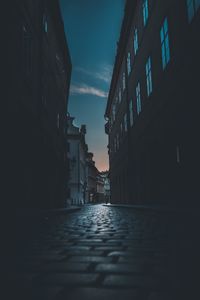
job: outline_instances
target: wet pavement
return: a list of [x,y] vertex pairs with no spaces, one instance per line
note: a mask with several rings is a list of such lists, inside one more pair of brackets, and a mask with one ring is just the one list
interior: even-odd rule
[[79,211],[71,214],[45,219],[30,239],[23,238],[23,246],[19,243],[15,268],[10,271],[10,284],[18,298],[33,299],[84,300],[97,299],[127,299],[156,300],[191,299],[194,288],[196,275],[195,270],[196,259],[199,255],[195,243],[198,232],[193,228],[197,228],[196,218],[192,217],[186,222],[185,216],[172,212],[140,210],[128,208],[109,207],[100,205],[86,205]]

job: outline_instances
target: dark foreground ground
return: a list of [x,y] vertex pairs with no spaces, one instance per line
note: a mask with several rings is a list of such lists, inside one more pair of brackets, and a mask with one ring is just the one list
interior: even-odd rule
[[101,205],[87,205],[79,211],[62,216],[56,216],[40,220],[40,224],[32,222],[32,229],[23,223],[18,229],[16,255],[14,262],[8,265],[7,269],[8,283],[6,297],[1,299],[28,299],[88,300],[111,299],[152,300],[199,299],[197,295],[200,275],[197,263],[200,254],[198,245],[199,235],[199,218],[197,212],[192,213],[139,210],[131,208],[108,207]]

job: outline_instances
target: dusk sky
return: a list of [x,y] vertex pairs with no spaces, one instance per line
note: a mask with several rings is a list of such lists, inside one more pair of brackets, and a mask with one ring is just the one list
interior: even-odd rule
[[104,126],[105,122],[104,117],[107,100],[114,61],[116,53],[116,45],[119,38],[120,31],[124,10],[124,0],[60,0],[62,13],[65,26],[65,30],[72,60],[72,75],[68,109],[71,115],[75,117],[75,124],[79,126],[85,123],[87,128],[86,141],[89,148],[89,152],[93,152],[96,165],[100,171],[108,168],[108,159],[107,148],[108,140],[104,130]]

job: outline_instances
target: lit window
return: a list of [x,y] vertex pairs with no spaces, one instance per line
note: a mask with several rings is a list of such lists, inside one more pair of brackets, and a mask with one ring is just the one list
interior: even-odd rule
[[134,31],[134,53],[136,56],[138,49],[138,31],[136,28]]
[[123,73],[122,80],[123,88],[123,92],[125,90],[126,86],[125,73],[124,71]]
[[147,95],[149,96],[152,92],[152,79],[151,64],[151,58],[149,57],[146,64],[146,74],[147,90]]
[[166,65],[169,63],[170,59],[170,54],[169,43],[168,26],[168,22],[166,17],[161,28],[160,34],[161,42],[162,57],[162,61],[163,69],[165,69]]
[[141,111],[141,95],[140,84],[139,81],[136,87],[136,93],[137,107],[137,114],[139,115]]
[[194,16],[196,11],[197,11],[200,6],[200,0],[187,0],[188,17],[190,23],[191,21],[192,20]]
[[124,119],[124,127],[126,133],[127,131],[127,114],[125,112]]
[[131,128],[133,125],[133,121],[134,123],[133,116],[134,118],[133,113],[133,103],[132,98],[129,103],[129,110],[130,118],[130,122]]
[[130,52],[128,52],[127,59],[127,66],[128,76],[130,74],[131,70],[131,56]]
[[148,13],[149,15],[148,8],[148,0],[143,0],[143,20],[144,26],[146,26],[148,18]]

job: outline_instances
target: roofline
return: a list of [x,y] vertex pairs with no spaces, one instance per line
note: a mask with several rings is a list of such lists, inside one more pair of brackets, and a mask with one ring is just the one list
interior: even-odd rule
[[135,12],[135,8],[138,1],[139,0],[126,0],[125,8],[124,11],[124,15],[121,28],[119,41],[117,44],[117,53],[115,58],[115,62],[113,70],[112,78],[109,92],[107,104],[105,113],[105,117],[108,117],[112,101],[114,91],[115,91],[116,84],[117,84],[121,68],[122,63],[124,58],[124,53],[126,49],[127,45],[126,41],[129,36],[131,28],[133,16]]

